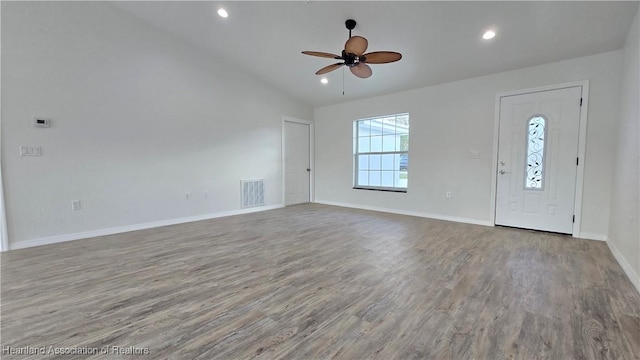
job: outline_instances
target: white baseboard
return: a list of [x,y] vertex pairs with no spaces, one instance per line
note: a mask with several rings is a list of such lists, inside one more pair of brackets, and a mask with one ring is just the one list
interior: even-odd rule
[[352,208],[382,212],[413,216],[433,219],[450,221],[477,225],[490,226],[494,226],[489,220],[485,220],[461,217],[457,217],[444,215],[434,214],[412,211],[393,209],[380,207],[361,205],[340,202],[320,200],[316,200],[313,202],[320,204]]
[[95,237],[115,234],[146,229],[185,223],[205,220],[223,217],[250,213],[276,209],[284,207],[281,203],[276,205],[264,206],[206,214],[189,217],[170,219],[145,223],[129,225],[111,228],[95,230],[85,232],[53,236],[35,239],[20,241],[9,244],[9,249],[12,250],[77,240]]
[[622,254],[617,248],[611,241],[607,241],[607,244],[614,257],[620,265],[624,271],[635,287],[638,292],[640,292],[640,277],[631,266],[627,261]]
[[603,234],[584,232],[580,232],[578,237],[580,238],[592,240],[602,241],[606,241],[608,240],[608,236]]

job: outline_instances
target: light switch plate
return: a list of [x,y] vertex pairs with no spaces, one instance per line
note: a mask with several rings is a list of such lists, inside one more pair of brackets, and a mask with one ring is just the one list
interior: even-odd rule
[[479,159],[480,157],[480,152],[477,150],[469,150],[468,157],[470,159]]
[[20,146],[20,156],[42,156],[42,147],[38,146]]

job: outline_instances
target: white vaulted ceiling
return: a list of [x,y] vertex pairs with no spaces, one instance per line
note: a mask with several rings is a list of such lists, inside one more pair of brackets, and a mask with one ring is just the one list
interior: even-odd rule
[[[311,106],[315,107],[421,87],[609,51],[621,49],[639,2],[581,2],[425,2],[369,1],[341,2],[300,1],[218,2],[151,2],[116,2],[115,5],[213,54],[212,61],[227,61],[287,94]],[[322,85],[314,72],[335,60],[302,55],[300,51],[307,50],[340,53],[349,35],[343,22],[351,17],[359,23],[352,33],[369,39],[369,51],[388,50],[402,52],[403,60],[392,64],[372,65],[373,76],[367,79],[356,78],[347,69],[344,74],[345,95],[343,95],[343,71],[339,69],[326,75],[330,83]],[[498,33],[491,41],[482,41],[482,35],[489,27]],[[229,17],[225,19],[216,14],[221,6],[228,11]]]

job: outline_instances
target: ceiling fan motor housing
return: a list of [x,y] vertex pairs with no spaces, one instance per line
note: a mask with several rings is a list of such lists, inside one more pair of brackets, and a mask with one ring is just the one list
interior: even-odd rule
[[362,56],[358,56],[354,54],[350,53],[346,53],[345,49],[342,52],[342,57],[344,60],[344,64],[349,67],[357,66],[360,62],[365,62],[366,59]]

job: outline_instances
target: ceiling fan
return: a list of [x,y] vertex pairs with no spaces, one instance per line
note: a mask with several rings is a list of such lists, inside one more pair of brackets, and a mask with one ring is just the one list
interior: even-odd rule
[[402,57],[401,53],[388,51],[378,51],[365,54],[368,44],[368,40],[360,36],[351,36],[351,31],[356,27],[356,21],[352,19],[348,19],[345,23],[346,27],[349,31],[349,38],[345,44],[344,49],[340,55],[323,52],[309,51],[303,51],[302,53],[308,55],[335,59],[343,61],[322,68],[315,73],[317,75],[325,74],[346,65],[355,76],[362,78],[367,78],[372,75],[372,71],[368,64],[381,64],[394,62],[400,60]]

